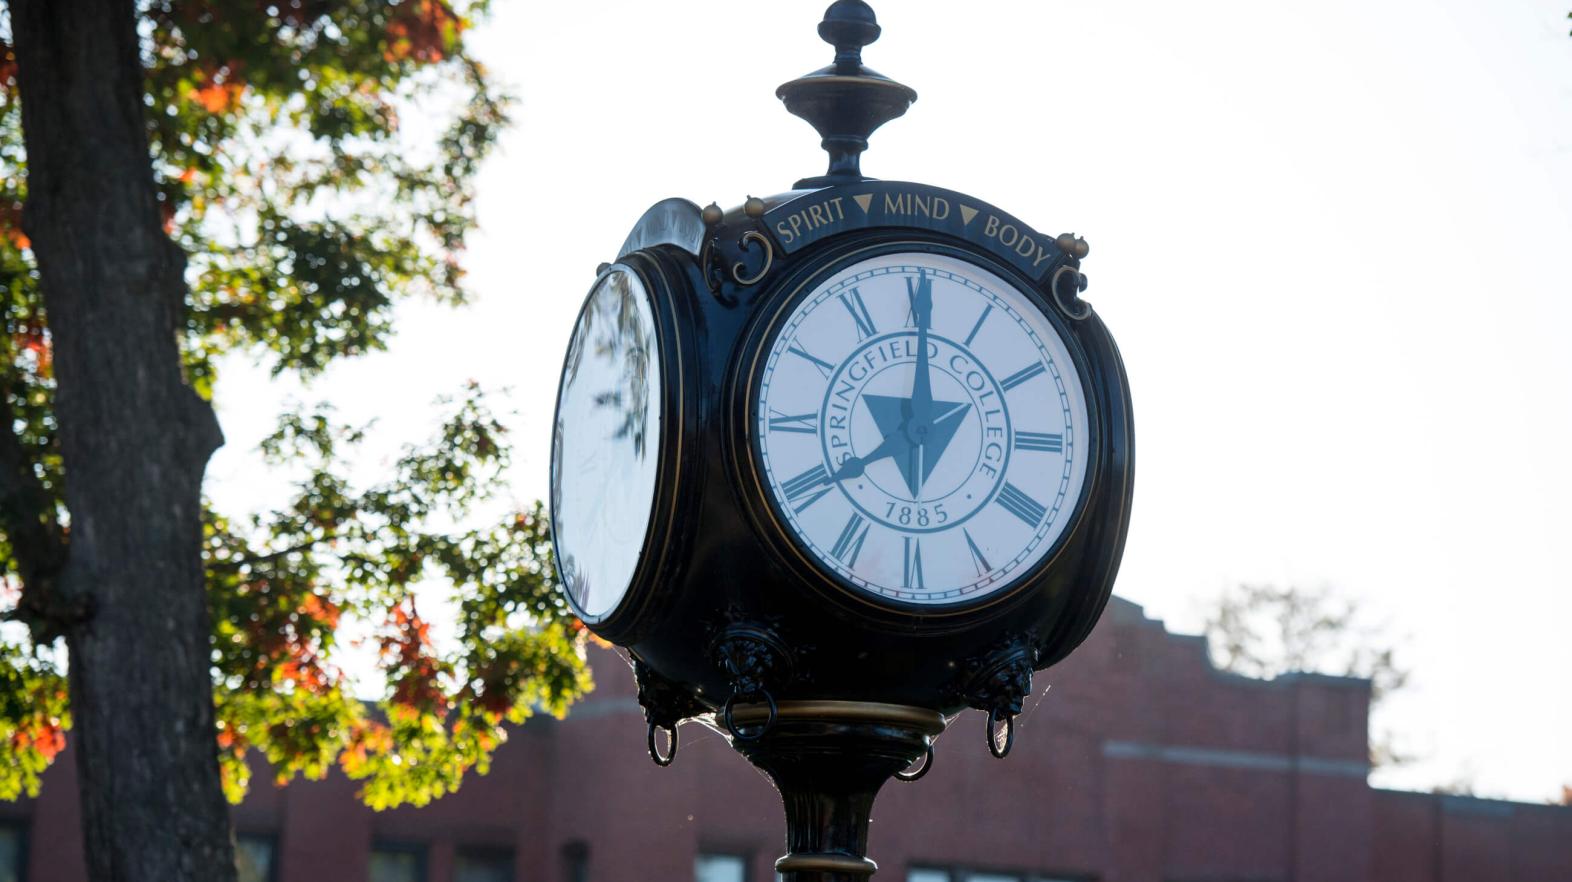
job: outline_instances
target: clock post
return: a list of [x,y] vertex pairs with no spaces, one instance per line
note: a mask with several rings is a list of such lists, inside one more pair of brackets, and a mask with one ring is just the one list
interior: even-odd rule
[[1087,244],[1074,234],[1048,236],[983,200],[929,185],[868,179],[859,161],[873,130],[906,112],[916,93],[862,65],[862,50],[881,35],[873,11],[863,0],[837,0],[818,27],[836,53],[830,65],[779,87],[786,108],[814,125],[830,158],[826,172],[728,211],[675,198],[655,204],[636,224],[613,262],[602,266],[570,343],[560,386],[552,459],[553,536],[564,593],[587,627],[626,650],[639,687],[652,759],[664,767],[677,759],[680,726],[691,720],[717,729],[781,791],[786,811],[788,852],[776,865],[788,882],[855,882],[874,875],[867,834],[874,797],[889,779],[919,780],[934,761],[934,739],[968,706],[986,715],[985,746],[996,758],[1006,756],[1034,674],[1060,661],[1086,638],[1110,595],[1128,526],[1133,480],[1133,429],[1128,382],[1113,338],[1082,293]]

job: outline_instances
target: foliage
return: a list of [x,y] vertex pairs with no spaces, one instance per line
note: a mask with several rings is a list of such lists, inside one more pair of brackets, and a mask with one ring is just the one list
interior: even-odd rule
[[65,731],[70,725],[66,682],[53,665],[13,644],[0,642],[0,751],[8,760],[0,769],[0,799],[14,800],[25,792],[37,794],[40,775],[65,745]]
[[[1326,589],[1313,590],[1244,584],[1220,596],[1204,627],[1216,663],[1223,669],[1250,676],[1268,678],[1291,672],[1315,672],[1370,679],[1373,704],[1405,686],[1411,673],[1396,660],[1396,647],[1381,627],[1365,623],[1355,603]],[[1372,758],[1376,764],[1394,764],[1408,760],[1394,746],[1390,733],[1384,733],[1371,744]]]
[[[275,374],[316,375],[334,361],[386,347],[397,302],[413,296],[462,303],[464,238],[473,225],[473,178],[506,119],[507,104],[467,52],[465,37],[487,0],[145,0],[139,4],[149,141],[166,228],[188,256],[189,297],[180,339],[190,383],[206,397],[214,394],[219,357],[238,350],[265,359]],[[408,449],[386,481],[353,487],[344,468],[364,430],[334,424],[329,410],[287,415],[263,452],[270,467],[305,472],[289,504],[265,515],[236,520],[209,510],[205,542],[214,630],[214,680],[225,791],[235,800],[245,792],[250,751],[265,756],[281,782],[297,774],[320,778],[335,764],[360,780],[372,806],[424,802],[454,788],[469,767],[483,771],[508,722],[520,722],[536,708],[559,714],[590,684],[581,653],[584,634],[554,594],[545,522],[538,507],[473,529],[507,457],[503,430],[471,387],[430,447]],[[50,336],[22,218],[26,167],[8,23],[0,12],[0,495],[0,578],[11,592],[0,607],[26,621],[27,576],[9,543],[32,524],[69,535],[55,427]],[[31,620],[33,641],[12,624],[0,632],[0,798],[34,792],[70,721],[54,636]],[[389,689],[375,711],[368,711],[335,661],[351,646],[340,634],[354,620],[374,625]],[[421,580],[441,580],[458,600],[457,648],[440,651],[415,605]]]
[[[271,465],[305,467],[288,505],[242,525],[213,514],[208,518],[207,546],[215,619],[214,653],[225,785],[235,799],[244,790],[247,751],[260,749],[282,781],[297,773],[320,777],[336,759],[350,777],[366,780],[363,795],[373,807],[423,802],[454,789],[469,766],[485,770],[489,754],[504,736],[503,722],[520,723],[537,708],[561,715],[572,697],[589,686],[580,648],[581,633],[554,587],[546,522],[539,506],[478,530],[436,528],[468,520],[475,505],[486,500],[508,462],[501,427],[472,387],[429,446],[405,450],[388,481],[358,490],[341,477],[365,430],[333,423],[330,409],[288,415],[262,448]],[[374,717],[349,693],[345,676],[331,663],[344,615],[380,624],[376,637],[389,692]],[[416,606],[415,588],[424,579],[441,579],[458,597],[456,651],[439,653]]]

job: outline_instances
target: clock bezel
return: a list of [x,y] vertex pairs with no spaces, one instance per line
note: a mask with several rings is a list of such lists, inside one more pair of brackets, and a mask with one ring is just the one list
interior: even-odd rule
[[[588,616],[561,583],[560,573],[554,572],[557,588],[575,615],[602,638],[621,643],[636,640],[640,631],[650,623],[661,575],[683,557],[682,535],[677,529],[684,473],[688,470],[692,445],[690,425],[696,405],[690,367],[695,363],[691,335],[684,335],[684,328],[693,327],[691,293],[681,273],[663,266],[663,261],[650,252],[636,252],[600,269],[572,325],[576,335],[591,297],[611,272],[630,272],[644,287],[654,326],[656,357],[661,379],[660,422],[655,441],[656,475],[648,519],[637,562],[625,592],[610,611],[598,617]],[[565,352],[553,411],[551,472],[555,473],[555,456],[562,383],[566,376],[567,356]],[[561,560],[555,526],[556,489],[548,485],[548,508],[553,524],[551,540],[554,560]]]
[[[749,504],[745,505],[767,549],[789,570],[848,611],[905,626],[927,623],[944,629],[1002,612],[1026,600],[1043,575],[1053,568],[1080,529],[1094,494],[1103,462],[1102,412],[1091,362],[1078,335],[1035,282],[980,249],[946,238],[904,230],[872,240],[866,235],[853,242],[826,242],[789,274],[776,281],[745,332],[732,382],[730,426],[739,427],[741,438],[733,437],[731,457]],[[1086,475],[1073,504],[1068,509],[1064,528],[1038,562],[997,589],[978,596],[941,604],[916,603],[869,592],[821,563],[783,515],[765,473],[756,425],[762,381],[769,355],[793,311],[834,275],[866,259],[900,253],[929,254],[960,260],[1001,277],[1044,316],[1067,350],[1087,407]]]

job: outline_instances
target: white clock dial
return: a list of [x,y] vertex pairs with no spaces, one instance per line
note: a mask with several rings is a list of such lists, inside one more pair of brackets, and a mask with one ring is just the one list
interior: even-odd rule
[[636,274],[616,266],[601,277],[586,302],[572,337],[560,387],[552,456],[551,486],[553,535],[560,577],[579,614],[587,621],[597,622],[616,610],[631,584],[650,522],[657,475],[660,438],[662,389],[655,326],[648,294]]
[[775,337],[761,375],[753,424],[765,482],[789,528],[820,564],[870,594],[920,605],[975,601],[1007,587],[1041,561],[1066,529],[1085,482],[1088,456],[1088,416],[1084,390],[1068,349],[1045,315],[1011,283],[971,263],[940,255],[902,253],[870,258],[835,272],[792,310]]

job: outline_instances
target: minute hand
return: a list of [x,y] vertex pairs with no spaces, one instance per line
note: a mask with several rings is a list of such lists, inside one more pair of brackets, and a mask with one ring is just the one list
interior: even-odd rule
[[912,299],[912,311],[917,330],[917,359],[911,397],[910,429],[920,437],[920,430],[931,424],[933,401],[929,368],[928,335],[931,324],[932,302],[932,280],[924,273],[920,273],[919,280]]

